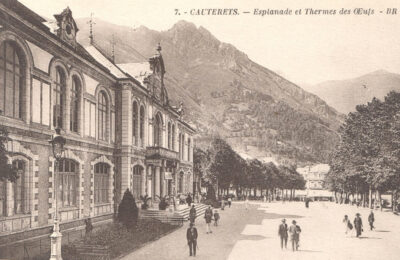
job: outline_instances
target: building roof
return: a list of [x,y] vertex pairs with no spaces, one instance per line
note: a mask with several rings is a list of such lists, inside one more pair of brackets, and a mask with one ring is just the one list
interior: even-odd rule
[[131,63],[117,64],[119,68],[120,68],[126,73],[137,80],[145,87],[144,83],[144,79],[148,76],[153,73],[151,69],[150,70],[150,65],[148,61],[144,62],[136,63]]
[[109,60],[105,54],[104,54],[97,48],[93,45],[84,48],[86,49],[85,50],[98,62],[109,70],[112,75],[118,78],[127,78],[127,75],[116,65],[110,60]]

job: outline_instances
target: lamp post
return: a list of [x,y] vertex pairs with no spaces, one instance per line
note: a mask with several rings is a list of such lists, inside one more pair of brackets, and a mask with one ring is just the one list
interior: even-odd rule
[[57,189],[58,185],[58,178],[57,171],[59,167],[60,160],[63,156],[64,151],[64,147],[66,140],[60,133],[60,128],[55,128],[56,133],[52,137],[52,139],[48,142],[51,144],[52,148],[53,155],[55,159],[54,172],[53,181],[54,179],[54,191],[53,189],[54,194],[55,202],[54,200],[55,206],[54,221],[53,232],[50,236],[51,240],[51,253],[50,260],[62,260],[61,249],[62,234],[59,229],[58,216],[58,207],[57,203],[58,199]]

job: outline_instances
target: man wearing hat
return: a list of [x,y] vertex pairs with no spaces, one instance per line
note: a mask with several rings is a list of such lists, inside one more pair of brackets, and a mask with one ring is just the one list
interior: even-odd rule
[[283,249],[283,244],[287,249],[288,232],[288,227],[285,219],[282,219],[282,223],[279,226],[278,234],[280,237],[281,245],[281,249]]
[[301,230],[300,226],[297,225],[295,219],[294,221],[293,219],[292,224],[289,229],[290,236],[292,244],[292,249],[293,251],[297,251],[299,246],[299,239]]
[[362,227],[363,227],[362,220],[359,213],[356,213],[356,216],[354,220],[354,225],[356,232],[356,236],[359,237],[360,237],[363,230]]
[[190,225],[188,229],[187,230],[187,239],[190,252],[190,256],[196,256],[197,239],[198,235],[197,230],[194,225],[194,223],[190,223]]

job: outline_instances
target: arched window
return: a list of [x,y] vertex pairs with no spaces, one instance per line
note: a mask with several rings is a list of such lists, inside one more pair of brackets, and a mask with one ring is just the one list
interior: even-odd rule
[[97,163],[94,167],[94,200],[95,204],[108,203],[109,203],[109,175],[110,167],[108,164],[104,163]]
[[160,114],[157,114],[155,118],[154,127],[154,146],[162,146],[162,126],[163,124],[162,119]]
[[108,102],[106,96],[107,95],[103,92],[105,91],[100,91],[99,95],[98,104],[98,139],[101,140],[107,140],[107,120]]
[[171,124],[172,123],[168,122],[168,149],[171,149]]
[[64,70],[60,67],[56,67],[56,76],[54,84],[53,92],[53,96],[52,100],[53,104],[53,126],[57,128],[57,127],[62,128],[63,126],[63,118],[64,98],[66,86],[66,78]]
[[145,113],[144,108],[142,105],[140,108],[140,122],[139,133],[141,145],[142,147],[144,144],[144,129]]
[[187,154],[187,161],[190,161],[190,154],[191,148],[190,150],[191,144],[191,140],[189,137],[188,139]]
[[78,174],[79,164],[72,160],[68,159],[64,159],[59,161],[58,170],[59,185],[60,189],[59,192],[61,195],[61,207],[77,206],[77,196],[78,194],[76,190],[79,185]]
[[143,167],[142,167],[138,165],[133,168],[132,181],[132,194],[136,200],[137,199],[138,199],[142,193],[142,177]]
[[23,95],[25,76],[25,63],[22,57],[21,51],[19,49],[12,41],[6,41],[1,44],[0,49],[0,109],[3,115],[16,118],[21,118],[22,116]]
[[179,134],[178,146],[179,154],[179,158],[182,159],[182,151],[181,149],[182,145],[181,147],[182,138],[182,134]]
[[172,124],[172,141],[171,139],[172,145],[172,150],[175,151],[175,126],[176,125]]
[[77,132],[78,132],[79,117],[80,107],[80,103],[81,83],[80,81],[75,75],[72,80],[71,94],[70,113],[70,131]]
[[138,105],[136,101],[133,102],[132,115],[132,126],[133,144],[136,145],[138,144]]

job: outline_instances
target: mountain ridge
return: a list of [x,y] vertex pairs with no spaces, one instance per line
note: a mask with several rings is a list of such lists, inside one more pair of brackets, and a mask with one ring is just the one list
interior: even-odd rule
[[[210,136],[219,135],[226,139],[236,151],[258,158],[272,158],[280,162],[326,162],[331,149],[337,138],[337,130],[343,118],[336,110],[330,107],[321,99],[259,64],[254,62],[244,53],[231,44],[220,41],[205,28],[182,20],[167,30],[157,32],[144,26],[134,29],[111,24],[100,20],[96,20],[95,32],[101,31],[101,34],[95,33],[95,43],[110,53],[110,42],[114,33],[116,63],[140,62],[154,54],[156,44],[161,43],[166,70],[166,86],[173,105],[184,99],[186,112],[184,119],[197,127],[199,144],[206,143]],[[77,40],[84,45],[88,45],[88,36],[87,19],[77,19],[80,30]]]

